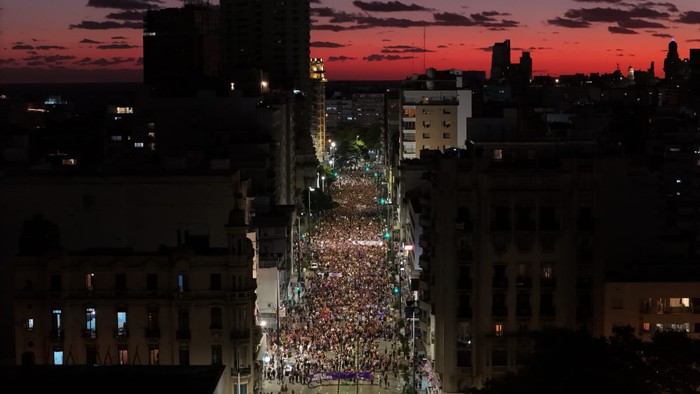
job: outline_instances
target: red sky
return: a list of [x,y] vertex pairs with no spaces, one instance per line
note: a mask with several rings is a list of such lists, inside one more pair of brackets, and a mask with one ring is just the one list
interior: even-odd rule
[[[647,69],[653,60],[657,76],[662,76],[663,61],[669,41],[675,38],[682,58],[688,57],[689,48],[700,48],[700,0],[679,0],[668,2],[633,0],[453,0],[378,1],[320,0],[312,2],[311,56],[325,59],[328,80],[371,79],[401,79],[430,67],[441,69],[490,70],[490,47],[496,42],[511,39],[512,61],[516,63],[523,49],[531,52],[534,75],[553,75],[599,72],[604,73],[626,68]],[[149,7],[180,7],[181,0],[0,0],[0,83],[23,82],[138,81],[141,77],[143,11]]]

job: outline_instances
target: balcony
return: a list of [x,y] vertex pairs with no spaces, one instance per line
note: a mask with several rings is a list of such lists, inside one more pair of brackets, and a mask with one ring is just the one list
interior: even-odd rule
[[517,275],[516,280],[516,287],[519,288],[531,288],[532,286],[532,278],[528,276]]
[[527,317],[531,317],[532,315],[532,308],[529,306],[516,306],[516,317],[521,317],[519,318]]
[[492,308],[492,316],[495,317],[507,317],[507,307],[505,306],[495,306],[493,307]]
[[540,288],[555,288],[556,286],[556,279],[554,278],[541,278],[540,281]]
[[471,290],[472,288],[472,279],[470,278],[461,278],[457,280],[457,289],[460,290]]
[[551,305],[540,306],[540,316],[543,317],[554,317],[555,315],[555,307]]
[[251,331],[248,329],[238,329],[234,330],[230,330],[230,339],[236,341],[244,340],[245,341],[249,340],[249,339],[251,335]]
[[187,329],[178,329],[176,332],[176,339],[181,340],[190,340],[191,338],[191,330]]
[[63,340],[65,336],[65,334],[64,330],[60,329],[52,329],[50,332],[50,339],[55,340]]
[[113,334],[114,338],[121,339],[125,339],[129,337],[129,330],[125,327],[119,327],[114,329],[113,330]]
[[159,328],[146,328],[144,331],[144,337],[147,338],[160,338],[161,336],[161,329]]
[[499,288],[503,289],[508,287],[508,278],[506,277],[494,277],[492,280],[492,288]]
[[83,329],[82,334],[83,338],[93,339],[97,338],[97,333],[96,329]]
[[472,309],[468,307],[459,307],[457,313],[457,318],[460,319],[471,319],[473,314]]

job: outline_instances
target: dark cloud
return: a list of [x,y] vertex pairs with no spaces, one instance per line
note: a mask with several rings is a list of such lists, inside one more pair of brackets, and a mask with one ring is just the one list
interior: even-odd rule
[[440,44],[442,45],[438,45],[437,48],[446,48],[449,46],[444,45]]
[[645,28],[666,28],[666,26],[660,23],[656,22],[647,21],[642,19],[627,19],[629,20],[618,21],[618,26],[624,28],[632,29]]
[[332,31],[337,32],[341,31],[350,30],[349,29],[343,26],[337,25],[326,24],[324,25],[313,25],[312,28],[313,30],[326,31]]
[[83,21],[76,25],[71,24],[68,28],[73,29],[99,30],[118,29],[124,28],[133,29],[143,29],[143,22],[123,22],[121,23],[113,21],[106,21],[102,22],[94,21]]
[[128,37],[122,36],[115,36],[110,38],[113,40],[124,40],[128,39]]
[[679,16],[678,21],[679,22],[689,24],[700,24],[700,12],[696,11],[689,11],[684,13],[683,13]]
[[433,16],[437,22],[442,23],[449,25],[455,25],[472,26],[476,23],[464,15],[454,13],[444,12],[442,13],[437,13],[433,14]]
[[328,24],[312,24],[312,30],[320,30],[339,31],[378,28],[403,28],[433,26],[479,26],[491,29],[505,29],[519,26],[519,22],[511,20],[498,20],[495,16],[509,15],[495,11],[489,11],[473,14],[475,19],[459,14],[447,12],[433,13],[433,21],[416,20],[401,18],[380,18],[364,14],[356,14],[339,11],[326,7],[312,8],[312,14],[327,19]]
[[404,60],[416,58],[413,56],[407,56],[391,55],[387,55],[373,54],[366,57],[363,57],[363,60],[370,61],[370,62],[375,61],[387,61]]
[[377,12],[393,12],[416,11],[426,11],[430,9],[414,4],[405,4],[399,1],[390,1],[386,2],[376,1],[367,2],[361,1],[353,1],[353,5],[354,5],[364,11]]
[[76,57],[72,55],[53,55],[51,56],[47,56],[44,58],[45,62],[50,63],[58,63],[60,64],[64,62],[64,61],[71,60],[75,59]]
[[623,1],[621,0],[572,0],[576,2],[587,3],[620,3]]
[[137,48],[138,46],[133,45],[125,43],[113,43],[111,44],[107,44],[99,45],[95,48],[100,49],[104,49],[108,50],[113,49],[126,49]]
[[350,60],[354,60],[357,58],[353,57],[351,57],[340,55],[342,56],[330,56],[328,59],[328,61],[333,62],[341,62]]
[[91,39],[86,39],[88,38],[80,40],[80,43],[87,44],[99,44],[102,42],[93,40]]
[[67,48],[63,46],[53,45],[38,45],[40,46],[35,46],[35,49],[38,50],[48,50],[57,49],[62,50]]
[[633,30],[617,26],[609,26],[608,29],[609,32],[615,34],[639,34],[639,33]]
[[162,4],[165,2],[161,0],[88,0],[88,7],[102,8],[123,9],[127,10],[140,9],[144,10],[149,9],[155,9],[160,8],[158,4]]
[[547,21],[548,24],[567,28],[587,28],[591,26],[591,25],[588,21],[578,20],[567,19],[559,17],[556,17]]
[[401,45],[396,45],[392,46],[387,46],[381,50],[381,53],[418,53],[433,52],[435,51],[425,49],[413,46]]
[[132,57],[126,58],[118,57],[114,57],[110,59],[103,58],[97,59],[93,61],[90,63],[91,65],[102,66],[110,66],[122,64],[127,63],[133,63],[136,59]]
[[17,61],[13,58],[6,58],[4,59],[0,58],[0,65],[4,65],[17,64]]
[[310,43],[310,47],[325,48],[336,48],[345,47],[346,45],[338,43],[323,41],[316,41]]
[[145,12],[135,11],[124,11],[122,12],[110,13],[106,15],[106,19],[124,20],[137,21],[143,21],[145,16]]
[[664,8],[669,12],[677,13],[679,11],[675,4],[666,2],[667,3],[646,2],[637,5],[637,6],[642,7],[657,7]]
[[11,49],[16,50],[30,50],[34,49],[34,46],[26,44],[21,43],[17,43],[12,45]]
[[673,38],[673,36],[669,34],[665,33],[652,33],[652,36],[664,38]]
[[142,57],[140,57],[136,59],[136,65],[142,66],[144,62],[144,58]]
[[635,7],[629,10],[610,8],[571,9],[564,14],[567,18],[584,20],[590,22],[615,22],[627,20],[633,18],[666,19],[670,17],[670,14],[646,8]]
[[92,58],[90,57],[84,57],[84,58],[73,63],[76,64],[90,64],[92,62]]

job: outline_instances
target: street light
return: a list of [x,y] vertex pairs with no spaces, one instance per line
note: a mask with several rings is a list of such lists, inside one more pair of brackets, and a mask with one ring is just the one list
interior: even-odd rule
[[310,217],[311,215],[311,192],[315,191],[315,188],[311,187],[309,187],[308,190],[308,205],[307,210]]
[[325,192],[325,177],[326,179],[325,175],[323,176],[321,176],[321,181],[322,179],[321,186],[322,192]]

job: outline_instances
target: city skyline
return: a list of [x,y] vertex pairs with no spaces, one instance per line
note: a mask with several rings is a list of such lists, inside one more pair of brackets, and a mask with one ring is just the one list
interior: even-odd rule
[[[687,58],[690,48],[700,48],[700,4],[691,0],[668,2],[605,0],[557,0],[552,2],[520,3],[505,0],[481,1],[369,1],[311,0],[311,57],[324,59],[328,80],[399,80],[430,67],[441,69],[483,70],[489,74],[492,44],[511,39],[511,61],[517,62],[522,51],[530,51],[533,61],[533,75],[557,75],[579,73],[611,73],[617,68],[626,71],[628,67],[644,71],[654,62],[656,75],[663,77],[663,62],[670,40],[677,41],[680,58]],[[0,5],[0,83],[27,82],[88,82],[141,81],[143,56],[142,21],[146,8],[182,7],[182,0],[91,0],[63,3],[39,0],[30,3],[17,0],[5,0]]]

